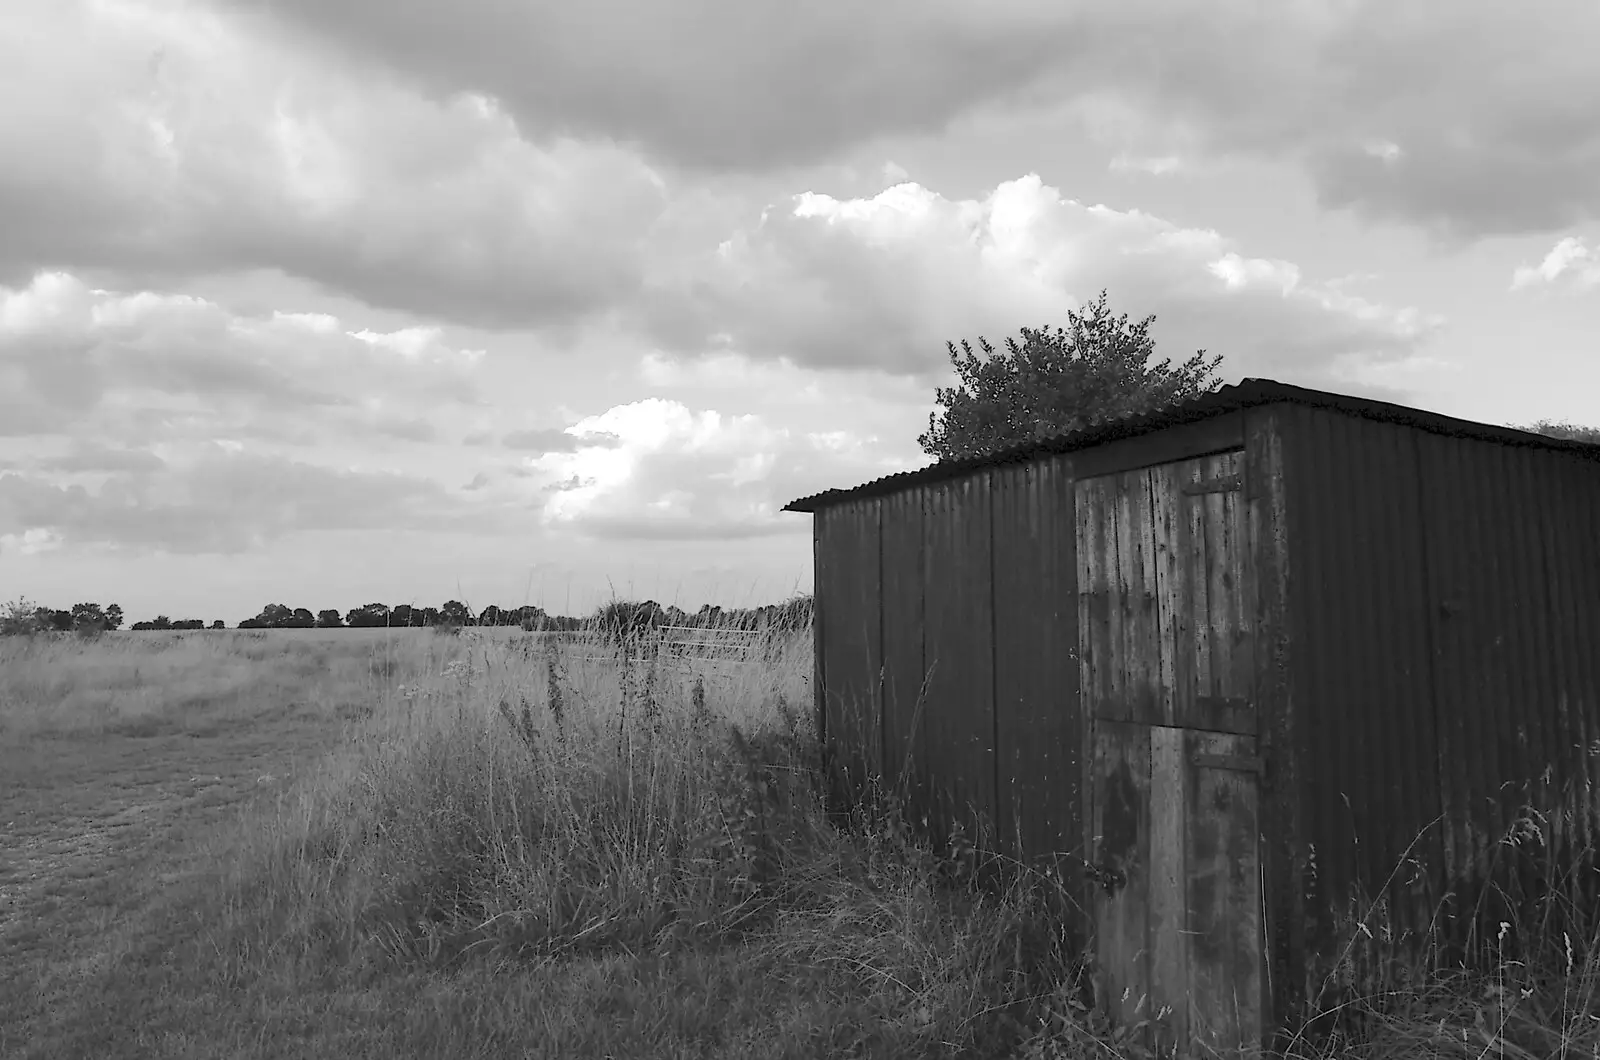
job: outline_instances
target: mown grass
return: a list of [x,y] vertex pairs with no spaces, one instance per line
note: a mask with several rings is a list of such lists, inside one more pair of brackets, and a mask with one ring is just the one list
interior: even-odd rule
[[[470,630],[451,638],[413,631],[289,635],[204,632],[0,640],[0,948],[0,1055],[8,1057],[489,1057],[1139,1056],[1088,1013],[1079,957],[1050,912],[1055,896],[1020,872],[999,888],[974,886],[970,860],[940,857],[910,836],[888,800],[841,828],[825,816],[810,710],[808,638],[781,642],[765,664],[739,667],[661,659],[621,666],[595,637],[562,647]],[[1486,970],[1397,979],[1368,918],[1310,1032],[1291,1043],[1295,1056],[1595,1056],[1594,947],[1550,948]]]

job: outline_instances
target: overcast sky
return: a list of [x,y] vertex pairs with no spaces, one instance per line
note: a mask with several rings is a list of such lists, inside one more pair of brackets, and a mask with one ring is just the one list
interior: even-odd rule
[[370,601],[522,605],[578,614],[612,593],[683,605],[765,603],[811,587],[810,517],[778,512],[791,498],[924,464],[916,443],[948,366],[944,342],[1055,324],[1107,287],[1114,312],[1150,315],[1161,354],[1222,353],[1226,381],[1252,376],[1376,396],[1487,422],[1600,421],[1600,12],[1589,0],[1444,3],[982,0],[775,3],[764,0],[8,0],[0,6],[0,599],[119,602],[132,620],[163,614],[235,623],[269,603],[344,610]]

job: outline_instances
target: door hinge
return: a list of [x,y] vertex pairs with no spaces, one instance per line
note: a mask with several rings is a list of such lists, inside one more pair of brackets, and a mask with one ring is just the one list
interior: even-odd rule
[[1196,754],[1191,757],[1191,763],[1199,767],[1232,770],[1260,774],[1264,773],[1264,762],[1260,756],[1206,754]]
[[1243,477],[1239,474],[1232,474],[1198,482],[1186,482],[1181,485],[1181,492],[1186,495],[1196,495],[1225,492],[1236,492],[1243,489]]

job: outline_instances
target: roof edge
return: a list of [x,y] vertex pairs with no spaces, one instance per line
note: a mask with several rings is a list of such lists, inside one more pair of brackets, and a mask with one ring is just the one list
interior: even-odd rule
[[1248,408],[1281,403],[1328,409],[1370,420],[1395,423],[1437,433],[1600,456],[1600,446],[1575,440],[1554,438],[1514,428],[1461,419],[1380,400],[1311,389],[1262,378],[1247,377],[1240,382],[1158,410],[1103,423],[1090,428],[1012,446],[983,456],[938,462],[913,471],[895,473],[848,489],[831,489],[794,500],[780,509],[785,512],[807,513],[850,500],[882,495],[919,485],[951,479],[973,471],[1075,451]]

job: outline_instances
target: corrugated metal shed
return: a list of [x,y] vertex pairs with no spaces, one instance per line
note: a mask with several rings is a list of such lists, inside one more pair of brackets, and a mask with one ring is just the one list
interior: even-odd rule
[[[1352,918],[1377,914],[1388,927],[1471,944],[1473,925],[1536,893],[1599,839],[1600,609],[1600,447],[1255,378],[1170,409],[976,459],[944,464],[794,501],[787,510],[815,513],[819,722],[843,792],[875,776],[900,787],[915,818],[938,840],[958,821],[996,851],[1060,869],[1116,975],[1172,997],[1182,1034],[1247,1036],[1258,1012],[1268,1025],[1314,992]],[[1264,914],[1257,951],[1241,932],[1257,930],[1243,913],[1258,889]],[[1259,952],[1263,1001],[1227,995],[1250,978]],[[1187,922],[1180,947],[1166,928]]]
[[978,469],[1033,460],[1045,455],[1070,453],[1223,414],[1275,403],[1289,403],[1309,408],[1321,408],[1378,422],[1386,422],[1452,436],[1582,453],[1595,451],[1595,445],[1450,417],[1387,402],[1298,387],[1268,379],[1246,378],[1241,382],[1149,414],[1119,420],[970,459],[937,463],[914,471],[897,473],[848,489],[833,489],[794,500],[781,510],[808,514],[848,498],[884,495],[915,485],[957,478]]

